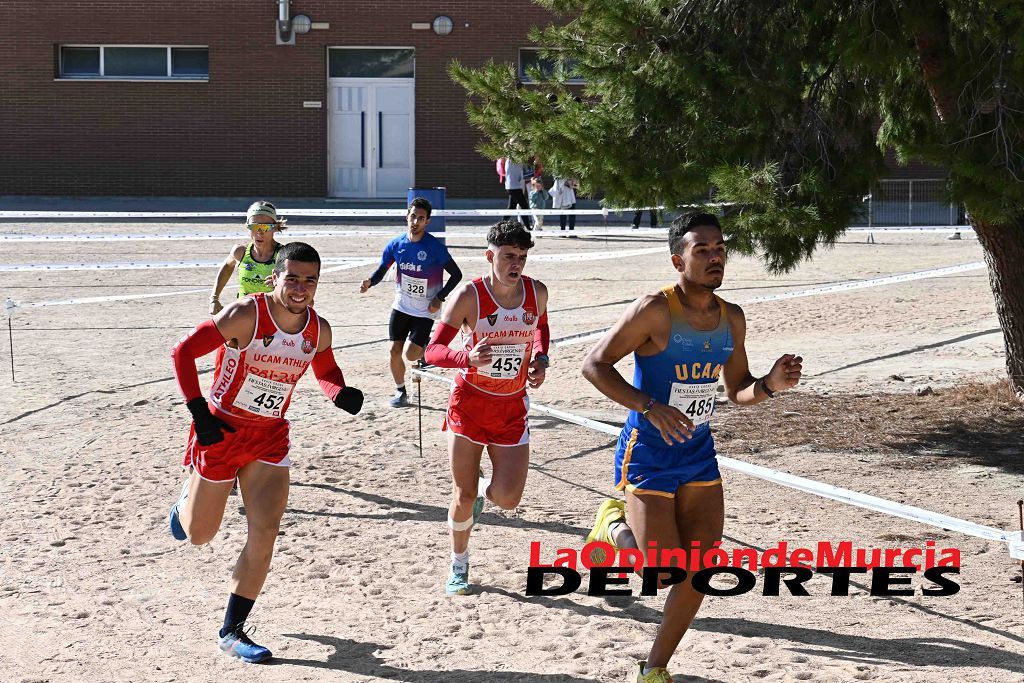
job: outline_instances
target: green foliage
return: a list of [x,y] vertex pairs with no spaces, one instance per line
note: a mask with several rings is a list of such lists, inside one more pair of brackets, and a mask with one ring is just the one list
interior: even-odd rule
[[965,202],[974,216],[993,222],[1018,221],[1024,212],[1024,4],[1016,0],[916,0],[826,2],[811,0],[536,0],[562,19],[530,36],[554,59],[586,80],[582,87],[558,81],[522,85],[511,65],[491,63],[475,69],[453,64],[450,74],[470,93],[469,118],[486,136],[479,150],[490,157],[539,155],[552,173],[580,178],[584,190],[602,191],[609,206],[664,204],[675,207],[707,200],[730,203],[727,222],[733,246],[760,254],[772,271],[786,270],[840,236],[872,184],[884,174],[883,151],[891,147],[902,160],[924,160],[950,169],[950,198]]

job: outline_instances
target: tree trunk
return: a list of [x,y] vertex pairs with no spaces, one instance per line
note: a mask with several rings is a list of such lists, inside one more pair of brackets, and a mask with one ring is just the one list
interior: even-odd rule
[[972,223],[979,241],[984,249],[992,289],[994,294],[997,314],[1004,338],[1007,370],[1011,387],[1020,400],[1024,400],[1024,217],[1019,217],[1015,222],[1003,225],[986,224],[972,219]]

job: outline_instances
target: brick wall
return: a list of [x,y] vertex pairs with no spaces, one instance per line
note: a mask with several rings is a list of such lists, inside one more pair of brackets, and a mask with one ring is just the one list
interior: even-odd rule
[[[115,195],[327,196],[327,46],[404,46],[416,49],[416,185],[445,185],[451,197],[502,197],[492,163],[475,152],[479,134],[466,122],[464,91],[449,79],[446,68],[453,58],[474,66],[489,60],[516,62],[530,26],[548,23],[550,16],[527,0],[504,3],[458,0],[438,4],[416,0],[381,0],[363,3],[292,0],[291,14],[306,14],[316,22],[330,22],[331,28],[297,36],[296,46],[275,46],[274,28],[278,8],[274,0],[179,0],[169,3],[104,0],[77,2],[6,0],[5,15],[18,18],[18,28],[0,41],[1,74],[0,149],[5,160],[0,175],[0,194]],[[209,45],[209,82],[134,82],[55,80],[55,46],[62,44],[147,45]],[[453,18],[455,29],[448,37],[410,28],[412,22],[428,22],[441,13]],[[305,100],[323,101],[321,109],[303,109]]]

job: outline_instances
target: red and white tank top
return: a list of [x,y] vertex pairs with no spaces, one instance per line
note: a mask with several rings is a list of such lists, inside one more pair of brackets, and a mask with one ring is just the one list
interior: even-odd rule
[[530,277],[521,276],[524,291],[522,303],[518,307],[510,309],[502,308],[495,300],[483,278],[476,278],[472,283],[477,293],[478,311],[475,328],[472,332],[462,331],[463,347],[468,353],[483,337],[487,337],[492,348],[492,360],[489,366],[461,369],[457,380],[489,394],[501,396],[510,396],[524,393],[532,354],[532,344],[539,317],[535,285]]
[[224,346],[218,355],[215,376],[209,399],[216,408],[239,418],[263,422],[271,422],[283,419],[294,387],[310,364],[316,352],[319,335],[319,318],[312,308],[307,309],[307,322],[301,331],[295,334],[288,334],[279,329],[271,314],[265,292],[252,295],[256,303],[257,316],[253,339],[244,349],[236,349]]

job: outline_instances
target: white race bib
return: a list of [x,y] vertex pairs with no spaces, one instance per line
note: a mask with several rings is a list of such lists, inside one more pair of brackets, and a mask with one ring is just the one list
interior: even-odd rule
[[280,417],[285,403],[290,395],[293,385],[264,378],[250,373],[245,380],[233,403],[235,407],[241,408],[251,413],[267,417]]
[[417,299],[427,299],[427,287],[428,283],[427,279],[411,277],[403,273],[401,277],[401,288],[403,293],[408,296]]
[[708,422],[714,412],[717,387],[717,382],[690,384],[673,382],[668,405],[676,408],[685,414],[693,423],[695,427]]
[[526,344],[491,345],[492,359],[489,365],[477,368],[478,373],[496,379],[511,379],[518,376],[525,356]]

